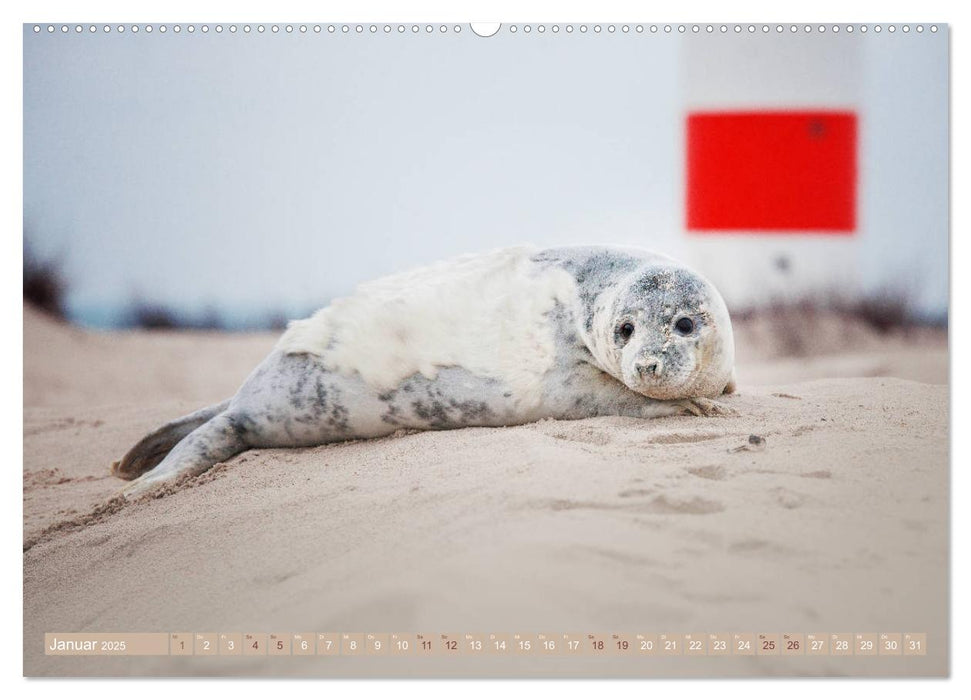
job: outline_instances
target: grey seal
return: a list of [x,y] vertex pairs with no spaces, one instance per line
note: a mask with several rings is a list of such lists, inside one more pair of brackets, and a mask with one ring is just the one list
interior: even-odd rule
[[698,273],[671,258],[645,250],[596,246],[547,248],[520,246],[456,258],[360,285],[350,296],[338,299],[309,318],[291,322],[276,346],[231,399],[175,420],[147,435],[111,466],[113,475],[132,481],[122,492],[131,495],[202,472],[249,448],[309,447],[330,442],[386,436],[400,429],[450,429],[474,426],[511,426],[549,418],[567,420],[609,415],[648,418],[680,414],[717,415],[734,411],[712,399],[734,390],[734,341],[728,309],[715,287]]

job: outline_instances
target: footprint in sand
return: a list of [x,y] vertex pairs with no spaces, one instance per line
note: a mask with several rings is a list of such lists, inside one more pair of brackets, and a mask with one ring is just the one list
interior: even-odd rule
[[784,508],[789,509],[795,509],[800,507],[806,502],[807,498],[805,495],[792,491],[782,487],[778,487],[771,490],[772,495],[778,504]]
[[545,507],[555,511],[588,509],[593,510],[614,510],[635,513],[700,515],[720,512],[725,510],[724,504],[718,501],[707,499],[697,496],[686,498],[671,497],[661,494],[650,500],[624,503],[616,503],[589,501],[577,501],[566,499],[554,500],[541,504]]
[[647,442],[650,444],[662,444],[666,445],[684,443],[694,443],[718,439],[725,436],[719,433],[692,433],[668,432],[652,436]]
[[828,470],[819,470],[815,471],[802,473],[798,476],[805,478],[822,479],[828,479],[832,478],[832,473]]
[[44,469],[28,472],[24,471],[24,485],[38,487],[55,486],[75,482],[86,482],[110,478],[109,476],[99,477],[89,475],[78,477],[71,477],[63,475],[57,467],[52,469]]
[[783,545],[759,539],[747,539],[732,543],[728,547],[728,551],[733,554],[756,556],[766,556],[770,557],[779,556],[788,556],[794,554],[795,550]]
[[77,420],[71,417],[55,419],[48,423],[29,427],[25,427],[23,432],[24,436],[34,436],[66,429],[72,429],[85,427],[98,428],[104,424],[104,421],[100,419],[90,420]]
[[726,469],[719,465],[706,465],[706,466],[687,468],[686,471],[691,474],[700,478],[720,481],[726,479],[728,475]]
[[636,489],[630,489],[619,492],[618,497],[622,498],[641,497],[648,496],[655,492],[653,489],[645,489],[640,488]]
[[602,446],[609,444],[613,441],[613,438],[608,432],[588,427],[575,427],[568,430],[558,431],[547,434],[556,439],[593,445]]

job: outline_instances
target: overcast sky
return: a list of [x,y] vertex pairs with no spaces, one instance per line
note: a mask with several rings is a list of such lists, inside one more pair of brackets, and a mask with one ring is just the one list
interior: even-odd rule
[[[69,279],[71,309],[91,321],[97,309],[119,308],[136,297],[185,309],[292,310],[316,307],[365,279],[455,254],[511,244],[624,243],[656,248],[677,256],[694,256],[684,232],[682,128],[685,112],[698,103],[813,106],[851,107],[861,113],[860,227],[851,256],[865,285],[876,285],[919,267],[918,302],[925,311],[942,312],[947,305],[947,34],[820,37],[721,37],[608,33],[501,33],[486,40],[464,32],[330,34],[322,34],[126,33],[24,32],[24,231],[37,253],[61,256]],[[772,66],[770,73],[752,75],[751,65]]]

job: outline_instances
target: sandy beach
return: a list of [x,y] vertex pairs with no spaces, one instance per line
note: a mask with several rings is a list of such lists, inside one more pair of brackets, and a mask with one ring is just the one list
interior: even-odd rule
[[[411,434],[304,449],[246,451],[174,494],[104,507],[124,483],[108,474],[109,465],[146,432],[173,418],[228,397],[272,346],[278,335],[201,332],[91,332],[69,326],[24,307],[24,671],[25,675],[574,676],[944,675],[948,673],[948,356],[946,335],[941,329],[879,334],[836,317],[817,317],[795,355],[770,318],[736,323],[739,391],[724,400],[738,415],[712,418],[674,417],[646,421],[614,417]],[[43,655],[43,634],[67,632],[625,632],[927,632],[928,655],[921,657],[516,657],[56,658]]]

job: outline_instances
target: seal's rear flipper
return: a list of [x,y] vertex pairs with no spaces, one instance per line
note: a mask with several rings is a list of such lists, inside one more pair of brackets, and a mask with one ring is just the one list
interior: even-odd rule
[[234,415],[227,410],[202,424],[179,442],[158,465],[127,484],[120,493],[125,497],[131,498],[144,494],[157,487],[178,483],[182,478],[197,476],[220,462],[224,461],[248,448],[246,418]]
[[200,410],[171,422],[154,431],[143,438],[125,454],[123,458],[111,464],[111,473],[120,478],[128,480],[134,479],[157,466],[179,442],[197,428],[224,411],[229,406],[229,400]]

